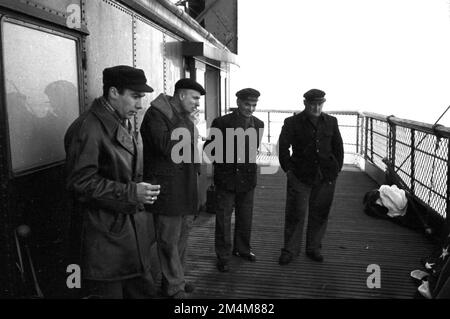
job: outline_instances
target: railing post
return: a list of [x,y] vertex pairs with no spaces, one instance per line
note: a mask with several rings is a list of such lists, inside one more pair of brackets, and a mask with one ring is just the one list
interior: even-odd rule
[[411,129],[411,144],[410,146],[411,150],[410,154],[411,168],[411,191],[414,195],[415,174],[415,129]]
[[360,155],[363,155],[364,143],[364,138],[363,140],[364,134],[364,121],[365,117],[364,116],[360,116],[360,137],[361,135],[360,142]]
[[389,128],[390,130],[389,134],[390,138],[389,139],[389,159],[391,163],[393,168],[395,169],[396,146],[396,125],[394,124],[388,119]]
[[359,148],[359,114],[357,114],[356,117],[356,152],[354,153],[358,154]]
[[450,144],[450,140],[448,137],[447,140],[447,183],[446,202],[446,216],[445,220],[446,224],[446,232],[450,231]]
[[270,143],[270,136],[271,138],[270,133],[270,111],[267,112],[268,116],[268,143]]
[[371,149],[370,158],[372,163],[374,162],[373,157],[373,118],[370,118],[370,131],[371,145]]
[[364,127],[365,135],[365,139],[364,156],[365,160],[369,159],[368,158],[368,118],[369,117],[365,116],[365,123]]

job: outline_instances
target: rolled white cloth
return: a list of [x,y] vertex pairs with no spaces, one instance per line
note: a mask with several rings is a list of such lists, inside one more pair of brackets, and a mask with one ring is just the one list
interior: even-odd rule
[[400,189],[395,185],[390,186],[388,185],[382,185],[379,189],[380,194],[380,198],[383,204],[388,210],[387,215],[391,217],[404,216],[406,212],[407,206],[407,200],[406,195],[404,190]]

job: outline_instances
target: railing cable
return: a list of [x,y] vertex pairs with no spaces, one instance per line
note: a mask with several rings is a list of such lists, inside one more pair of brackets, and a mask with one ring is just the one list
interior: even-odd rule
[[[440,116],[434,124],[433,127],[433,129],[437,137],[437,134],[436,127],[439,125],[437,124],[445,114],[450,108],[450,104],[447,108]],[[410,154],[406,156],[406,157],[396,170],[396,172],[398,172],[409,158],[410,158],[411,154]],[[416,148],[420,146],[423,141],[426,137],[428,135],[424,135],[417,145],[415,146]],[[395,168],[395,163],[393,163],[393,164]],[[413,146],[414,148],[414,145]]]

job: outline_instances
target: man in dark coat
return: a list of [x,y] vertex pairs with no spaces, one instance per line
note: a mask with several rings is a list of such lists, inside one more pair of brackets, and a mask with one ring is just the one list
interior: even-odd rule
[[144,210],[144,204],[152,204],[159,193],[159,186],[142,182],[142,145],[140,136],[131,131],[129,119],[141,109],[141,99],[145,92],[153,92],[152,88],[147,85],[144,71],[127,66],[116,66],[103,70],[103,96],[94,100],[91,108],[74,121],[66,132],[65,139],[67,178],[67,187],[74,195],[81,209],[82,217],[81,236],[81,272],[89,294],[107,298],[145,298],[154,296],[156,292],[149,269],[150,261],[151,234],[153,230],[152,216]]
[[[256,154],[261,140],[264,123],[252,115],[255,110],[260,93],[256,90],[251,88],[247,88],[236,92],[238,109],[231,113],[217,118],[212,123],[211,130],[220,129],[222,140],[218,141],[215,137],[210,136],[204,145],[205,150],[212,141],[222,148],[223,159],[214,160],[214,182],[216,189],[216,198],[217,202],[215,232],[215,248],[218,259],[217,264],[218,270],[222,272],[229,272],[229,260],[232,253],[253,262],[257,260],[250,246],[254,191],[256,185],[257,175]],[[235,225],[233,251],[231,239],[231,218],[235,206]],[[235,135],[229,135],[230,129]],[[229,150],[233,150],[234,154],[229,154]]]
[[[314,88],[304,94],[304,101],[305,109],[300,113],[285,119],[279,139],[279,160],[281,167],[287,174],[287,193],[285,213],[284,246],[278,262],[282,265],[287,264],[300,253],[305,217],[309,212],[306,239],[306,255],[317,262],[324,261],[321,252],[321,243],[326,229],[328,217],[334,194],[336,179],[343,165],[343,144],[336,117],[322,113],[322,108],[325,101],[325,92]],[[292,146],[292,154],[288,150]]]
[[162,276],[162,291],[164,295],[179,299],[186,298],[185,292],[190,292],[194,289],[191,284],[185,282],[184,273],[184,266],[188,236],[193,220],[193,216],[198,211],[197,188],[197,177],[199,170],[199,164],[195,159],[198,134],[194,124],[198,111],[201,95],[205,94],[204,88],[196,82],[190,79],[181,79],[175,85],[175,91],[173,96],[161,94],[152,102],[144,117],[141,127],[141,132],[144,144],[144,181],[161,185],[161,193],[154,205],[147,208],[153,213],[155,223],[157,244]]

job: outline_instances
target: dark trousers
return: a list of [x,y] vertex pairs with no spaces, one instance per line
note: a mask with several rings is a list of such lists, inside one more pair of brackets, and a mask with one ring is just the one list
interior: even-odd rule
[[311,186],[300,182],[296,176],[289,170],[287,184],[287,194],[285,212],[284,245],[284,249],[295,256],[300,253],[305,219],[308,215],[306,239],[306,252],[320,251],[322,242],[327,226],[328,217],[333,199],[335,187],[335,181],[331,182],[324,182],[318,181]]
[[111,299],[145,299],[154,298],[156,295],[156,288],[151,274],[149,273],[145,275],[117,281],[107,281],[85,280],[86,290],[88,294],[88,298]]
[[185,285],[185,279],[184,275],[185,267],[186,251],[189,233],[193,223],[193,215],[173,216],[169,216],[154,214],[157,247],[162,277],[162,293],[167,296],[172,296],[180,291],[184,291]]
[[245,254],[249,253],[251,249],[250,243],[252,222],[253,206],[254,192],[254,188],[247,192],[233,192],[217,187],[216,190],[217,202],[216,213],[215,236],[215,248],[217,257],[222,260],[226,261],[230,259],[232,249],[231,234],[231,219],[234,206],[235,209],[235,218],[234,241],[233,245],[235,251]]

